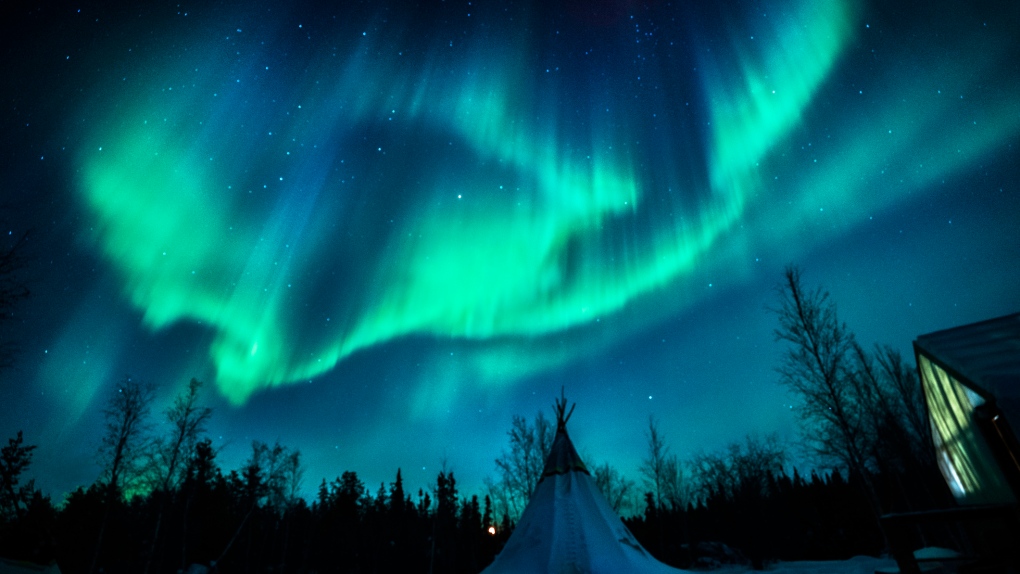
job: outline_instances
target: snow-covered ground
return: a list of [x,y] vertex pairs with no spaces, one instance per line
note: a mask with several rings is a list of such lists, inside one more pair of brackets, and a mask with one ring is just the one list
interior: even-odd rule
[[890,558],[878,558],[867,556],[858,556],[848,560],[840,561],[805,561],[780,563],[768,571],[778,574],[873,574],[880,569],[897,569],[896,562]]
[[[777,563],[765,570],[769,574],[875,574],[880,568],[887,572],[898,570],[895,561],[890,558],[878,558],[867,556],[858,556],[844,561],[809,561],[783,562]],[[715,570],[711,574],[762,574],[746,567],[735,567],[730,566]]]
[[[766,569],[767,574],[875,574],[879,572],[889,574],[898,573],[898,566],[892,558],[878,558],[867,556],[858,556],[847,560],[839,561],[814,561],[780,562]],[[937,560],[942,559],[951,560],[959,556],[955,551],[946,549],[933,547],[921,549],[914,552],[914,556],[923,562],[919,565],[923,572],[937,570],[941,565]],[[722,574],[760,574],[745,567],[734,567],[730,566],[712,572]]]

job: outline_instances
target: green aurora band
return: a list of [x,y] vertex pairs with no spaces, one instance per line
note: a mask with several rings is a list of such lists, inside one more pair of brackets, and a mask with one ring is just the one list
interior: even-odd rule
[[[771,27],[754,43],[733,34],[730,52],[700,56],[700,91],[708,123],[699,139],[662,120],[666,134],[642,147],[623,145],[650,130],[627,123],[650,115],[647,109],[681,110],[685,104],[658,93],[645,103],[607,92],[575,121],[556,97],[566,88],[536,76],[534,63],[519,54],[526,37],[481,38],[466,51],[452,51],[444,44],[414,55],[393,49],[396,40],[368,35],[339,55],[323,49],[299,74],[281,77],[254,41],[235,52],[208,40],[196,40],[189,61],[148,65],[148,76],[102,105],[106,119],[91,130],[80,158],[79,187],[96,245],[122,281],[125,294],[153,331],[185,320],[207,326],[214,334],[209,350],[220,390],[237,405],[259,389],[317,377],[357,350],[407,336],[450,338],[476,343],[474,358],[486,380],[509,380],[574,359],[591,348],[588,342],[536,353],[535,341],[580,330],[692,278],[703,268],[739,267],[749,244],[790,242],[823,204],[842,211],[842,218],[813,231],[816,238],[844,233],[869,213],[891,205],[1016,132],[1019,114],[1011,98],[991,106],[981,126],[942,129],[955,104],[946,97],[928,106],[928,121],[891,98],[878,115],[867,112],[830,147],[818,146],[825,168],[802,169],[789,151],[814,103],[855,38],[859,14],[853,2],[804,2],[769,20]],[[966,91],[964,59],[942,75],[948,91]],[[875,190],[877,146],[889,177],[900,177],[900,184]],[[898,79],[898,86],[935,95],[924,77]],[[639,321],[648,325],[690,302],[678,301]],[[927,158],[928,169],[917,171],[914,156]],[[784,187],[777,190],[772,173],[784,175]]]

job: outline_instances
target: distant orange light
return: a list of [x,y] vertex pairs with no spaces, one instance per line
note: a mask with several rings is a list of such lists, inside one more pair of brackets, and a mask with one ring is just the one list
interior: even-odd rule
[[496,531],[497,530],[493,527],[495,526],[490,526],[488,529],[489,534],[491,535],[495,535]]

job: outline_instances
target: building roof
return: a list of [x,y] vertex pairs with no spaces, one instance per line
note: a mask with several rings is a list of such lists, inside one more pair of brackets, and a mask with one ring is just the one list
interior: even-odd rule
[[1020,425],[1020,312],[1009,315],[919,336],[914,343],[917,350],[941,365],[955,377],[985,398],[996,401],[1014,426]]

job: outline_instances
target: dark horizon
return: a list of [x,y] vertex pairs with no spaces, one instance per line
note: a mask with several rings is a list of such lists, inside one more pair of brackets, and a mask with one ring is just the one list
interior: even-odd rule
[[803,268],[805,285],[829,290],[841,316],[863,345],[888,344],[912,361],[911,341],[919,335],[1020,310],[1020,188],[1018,175],[1020,8],[1015,2],[887,4],[838,0],[821,9],[812,2],[739,3],[724,10],[662,1],[608,3],[597,14],[574,2],[474,5],[468,2],[356,5],[258,2],[189,7],[172,3],[5,7],[3,52],[0,224],[5,247],[28,232],[22,276],[33,292],[0,327],[0,338],[21,348],[13,367],[0,371],[0,439],[24,430],[26,443],[38,445],[30,475],[54,499],[100,475],[95,457],[104,404],[125,376],[157,385],[156,414],[196,376],[214,413],[208,430],[226,468],[239,468],[256,440],[301,449],[307,476],[329,479],[351,469],[372,489],[401,469],[408,486],[431,485],[444,463],[467,492],[479,492],[504,447],[513,416],[545,413],[562,386],[577,406],[570,434],[589,465],[608,463],[636,478],[651,414],[674,452],[684,460],[757,434],[797,440],[795,401],[778,382],[784,344],[774,341],[776,292],[787,264]]

